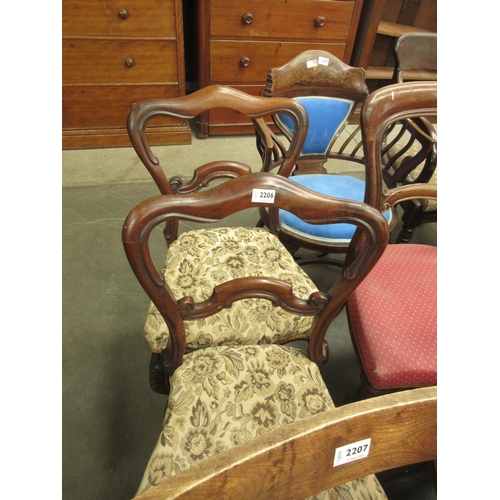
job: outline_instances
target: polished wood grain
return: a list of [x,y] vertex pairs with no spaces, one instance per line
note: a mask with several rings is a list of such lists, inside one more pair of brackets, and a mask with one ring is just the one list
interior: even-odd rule
[[[211,19],[210,32],[211,36],[220,37],[279,39],[308,39],[326,41],[348,41],[356,5],[356,1],[346,1],[290,0],[286,2],[279,0],[247,0],[231,3],[224,0],[211,0],[210,5],[210,15]],[[250,23],[242,22],[242,17],[247,13],[251,14],[252,18]],[[321,22],[318,18],[323,18]]]
[[[342,59],[345,53],[346,43],[329,43],[295,42],[261,41],[254,40],[250,41],[236,40],[232,41],[220,40],[213,40],[210,44],[210,80],[222,84],[241,85],[249,82],[260,81],[265,83],[265,77],[271,68],[270,64],[277,65],[283,65],[306,50],[326,50]],[[241,63],[244,58],[248,60],[248,66]]]
[[[182,0],[111,0],[104,2],[97,0],[63,0],[62,74],[63,78],[62,107],[63,149],[117,147],[130,146],[126,129],[126,118],[132,104],[140,100],[185,95],[184,42],[182,8]],[[152,124],[150,138],[153,144],[185,144],[190,142],[192,136],[186,122],[170,121]]]
[[102,84],[118,84],[122,83],[137,84],[145,83],[152,84],[177,85],[179,78],[178,67],[174,64],[168,64],[168,61],[175,61],[177,54],[177,44],[175,40],[114,39],[100,38],[72,38],[63,40],[62,47],[62,56],[64,61],[63,72],[63,83]]
[[[258,437],[202,462],[174,476],[139,496],[137,500],[195,499],[208,498],[250,500],[262,499],[301,500],[313,494],[365,475],[415,463],[431,460],[437,458],[437,389],[432,387],[402,392],[347,405],[286,426]],[[370,451],[368,457],[333,468],[336,448],[371,437]]]
[[[245,92],[257,95],[263,92],[267,74],[270,69],[284,64],[306,50],[315,49],[327,50],[345,62],[350,60],[363,0],[306,1],[298,0],[274,0],[268,1],[262,0],[227,3],[223,0],[198,0],[198,73],[200,87],[216,84],[237,86]],[[216,134],[230,134],[253,133],[253,128],[248,121],[237,115],[218,112],[201,115],[197,121],[199,135],[203,137]]]
[[176,38],[176,14],[175,3],[168,0],[108,0],[104,2],[100,0],[62,0],[62,36],[83,36],[136,37],[167,37]]

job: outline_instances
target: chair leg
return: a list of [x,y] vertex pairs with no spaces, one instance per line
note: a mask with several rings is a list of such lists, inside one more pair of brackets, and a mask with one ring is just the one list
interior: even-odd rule
[[168,381],[162,361],[162,356],[158,353],[152,353],[149,365],[149,380],[150,386],[156,393],[168,395],[170,387]]
[[406,243],[410,243],[411,240],[413,236],[414,230],[414,228],[405,227],[405,225],[403,225],[403,227],[400,232],[396,240],[396,244]]

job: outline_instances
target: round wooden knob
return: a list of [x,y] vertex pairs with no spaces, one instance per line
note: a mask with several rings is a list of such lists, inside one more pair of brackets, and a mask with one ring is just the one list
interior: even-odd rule
[[134,62],[131,58],[127,58],[125,61],[125,65],[129,68],[133,67],[134,63]]
[[326,21],[325,17],[321,16],[320,16],[315,19],[315,25],[318,27],[323,27],[325,25]]
[[125,9],[121,9],[118,14],[120,18],[120,19],[125,20],[128,18],[128,13]]
[[250,59],[247,57],[242,57],[240,60],[240,62],[241,66],[246,67],[248,67],[250,64]]
[[247,25],[251,25],[253,21],[253,16],[251,13],[247,12],[242,15],[242,22]]

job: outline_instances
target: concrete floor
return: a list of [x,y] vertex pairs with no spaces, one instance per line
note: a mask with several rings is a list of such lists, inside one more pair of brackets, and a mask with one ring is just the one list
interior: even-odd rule
[[[124,219],[133,206],[144,199],[159,193],[132,148],[63,151],[63,498],[69,500],[121,500],[133,497],[159,433],[166,398],[153,392],[148,385],[149,348],[141,332],[149,301],[129,267],[121,244],[121,230]],[[188,178],[193,168],[210,160],[221,159],[219,151],[225,152],[225,158],[246,162],[258,172],[260,165],[253,137],[213,137],[201,140],[194,137],[191,146],[172,146],[152,148],[169,176],[176,174]],[[349,336],[345,316],[341,313],[329,330],[330,359],[322,371],[337,407],[350,402],[358,386],[359,372]],[[380,478],[391,500],[436,499],[436,492],[425,464],[384,473]],[[417,231],[414,242],[436,245],[436,224],[427,224]],[[336,270],[331,266],[314,266],[305,268],[321,287],[323,280]],[[258,216],[254,213],[243,220],[234,220],[236,224],[254,225]]]

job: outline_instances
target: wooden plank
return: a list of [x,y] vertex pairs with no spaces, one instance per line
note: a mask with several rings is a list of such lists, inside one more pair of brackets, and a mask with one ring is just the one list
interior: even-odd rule
[[[366,77],[368,79],[384,79],[382,80],[392,79],[394,71],[393,67],[372,66],[367,68]],[[405,81],[419,80],[422,81],[436,81],[436,73],[432,71],[418,70],[408,70],[404,72],[404,77]]]
[[397,37],[407,33],[416,33],[414,32],[423,33],[432,33],[432,31],[426,29],[389,22],[385,21],[380,21],[378,26],[377,33],[390,36]]

